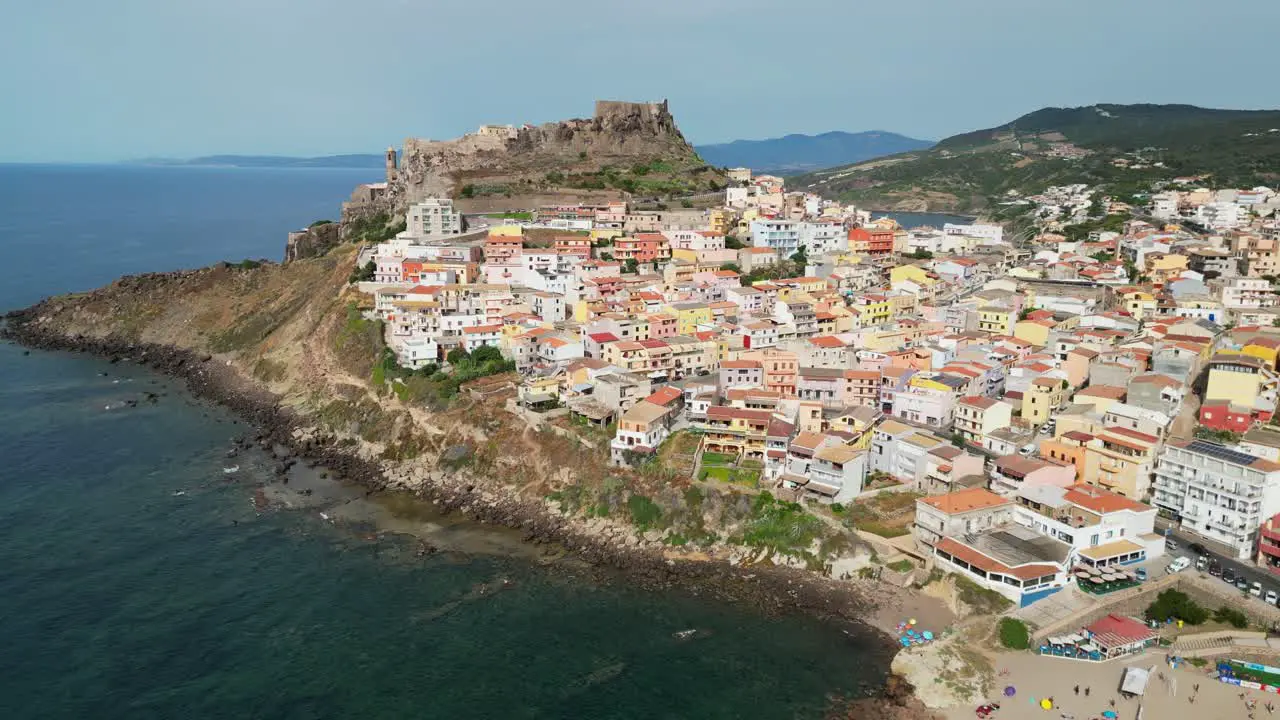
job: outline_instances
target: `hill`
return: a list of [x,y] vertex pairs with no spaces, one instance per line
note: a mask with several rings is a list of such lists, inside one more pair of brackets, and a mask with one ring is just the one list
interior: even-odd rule
[[1009,193],[1035,193],[1050,185],[1081,182],[1104,187],[1119,196],[1147,190],[1153,182],[1181,176],[1206,175],[1210,184],[1218,187],[1272,185],[1280,181],[1280,111],[1248,111],[1209,109],[1186,105],[1121,105],[1104,104],[1073,108],[1044,108],[1002,125],[946,138],[932,148],[810,173],[793,179],[788,186],[880,209],[929,210],[978,210]]
[[736,140],[726,143],[695,146],[699,155],[711,164],[726,167],[750,167],[754,172],[786,175],[794,175],[823,168],[855,163],[908,151],[926,149],[933,143],[889,132],[875,131],[852,133],[840,131],[833,131],[816,135],[790,134],[783,137],[760,140]]
[[384,165],[384,156],[376,154],[348,154],[312,157],[302,157],[263,155],[227,155],[204,156],[188,159],[177,159],[159,158],[134,161],[141,164],[158,165],[206,166],[257,168],[329,168],[382,169]]
[[486,126],[481,131],[443,142],[409,137],[404,143],[397,168],[390,173],[385,188],[362,187],[344,207],[344,220],[395,215],[423,197],[454,197],[465,212],[485,212],[521,209],[543,204],[597,203],[627,198],[636,201],[673,199],[723,189],[728,182],[723,174],[700,158],[678,129],[665,101],[652,103],[596,101],[594,116],[519,128]]

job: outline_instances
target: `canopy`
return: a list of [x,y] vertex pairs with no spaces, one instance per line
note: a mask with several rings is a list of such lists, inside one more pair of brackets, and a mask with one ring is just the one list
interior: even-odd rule
[[1143,695],[1151,673],[1154,669],[1154,665],[1149,668],[1131,667],[1125,669],[1122,679],[1120,691],[1134,695]]

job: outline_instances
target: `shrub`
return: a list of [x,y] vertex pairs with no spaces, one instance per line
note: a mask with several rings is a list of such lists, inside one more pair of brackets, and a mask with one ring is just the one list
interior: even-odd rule
[[1209,617],[1209,611],[1194,602],[1184,593],[1173,589],[1169,589],[1161,592],[1144,613],[1147,619],[1162,622],[1170,618],[1179,619],[1190,625],[1199,625],[1205,622]]
[[660,507],[646,496],[634,494],[627,499],[627,504],[633,524],[642,529],[652,528],[660,525],[663,513]]
[[475,186],[471,184],[467,184],[462,187],[459,194],[463,198],[470,198],[474,197],[475,193]]
[[1012,618],[1002,618],[999,625],[1000,642],[1004,648],[1016,650],[1024,650],[1030,648],[1030,640],[1028,628],[1022,621]]
[[458,347],[448,352],[445,359],[452,365],[457,365],[470,359],[470,355],[463,347]]
[[496,361],[501,362],[503,358],[498,348],[486,345],[476,349],[471,355],[472,361],[478,364],[485,363],[491,361]]
[[1213,619],[1218,622],[1227,623],[1238,629],[1242,629],[1248,626],[1248,618],[1242,611],[1226,606],[1222,606],[1213,614]]

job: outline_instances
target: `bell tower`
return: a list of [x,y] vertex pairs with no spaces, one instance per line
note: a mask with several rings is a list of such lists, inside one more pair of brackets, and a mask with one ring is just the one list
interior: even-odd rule
[[397,153],[394,147],[388,147],[386,151],[385,161],[386,179],[389,182],[393,181],[397,173],[398,165]]

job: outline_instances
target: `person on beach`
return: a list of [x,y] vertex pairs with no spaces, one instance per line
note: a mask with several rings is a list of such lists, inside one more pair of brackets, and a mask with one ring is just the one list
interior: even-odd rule
[[1086,686],[1084,692],[1084,693],[1087,698],[1090,694],[1090,690],[1091,691],[1090,687]]
[[1081,686],[1078,685],[1074,686],[1074,694],[1079,697],[1080,691],[1080,687]]

